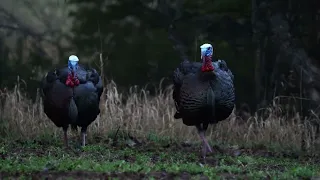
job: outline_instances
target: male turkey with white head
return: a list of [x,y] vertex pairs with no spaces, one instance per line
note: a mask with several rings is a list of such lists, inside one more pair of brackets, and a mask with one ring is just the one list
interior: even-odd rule
[[70,124],[76,131],[77,126],[81,126],[82,146],[85,146],[86,140],[85,140],[87,128],[96,118],[100,112],[99,105],[100,99],[103,89],[101,78],[95,69],[85,67],[79,64],[79,60],[77,56],[71,55],[68,60],[68,65],[60,68],[49,71],[42,81],[42,85],[44,112],[53,123],[58,127],[62,127],[64,132],[64,142],[66,147],[68,147],[68,143],[67,130]]
[[177,111],[174,117],[178,119],[182,118],[184,124],[188,126],[196,126],[203,143],[202,148],[202,156],[205,158],[207,151],[212,152],[211,148],[205,136],[205,133],[209,124],[214,124],[227,118],[231,114],[234,107],[235,99],[233,80],[233,75],[229,69],[221,69],[222,65],[226,65],[225,61],[220,61],[212,62],[212,58],[214,50],[212,44],[204,44],[200,46],[202,63],[197,62],[183,61],[178,68],[174,71],[173,78],[174,87],[173,98],[175,102]]

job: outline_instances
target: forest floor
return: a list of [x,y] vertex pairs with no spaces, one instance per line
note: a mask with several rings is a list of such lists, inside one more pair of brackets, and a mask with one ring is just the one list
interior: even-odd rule
[[0,145],[0,179],[178,179],[292,179],[318,179],[315,177],[320,177],[320,161],[319,157],[304,156],[293,153],[270,152],[262,148],[254,148],[249,149],[233,146],[213,146],[214,153],[208,155],[205,163],[200,156],[200,149],[199,145],[186,143],[177,143],[153,140],[155,141],[142,142],[135,139],[113,141],[109,139],[105,140],[96,138],[89,139],[87,147],[81,148],[78,144],[78,139],[71,139],[70,144],[71,149],[65,149],[61,139],[53,138],[42,139],[23,141],[2,141]]

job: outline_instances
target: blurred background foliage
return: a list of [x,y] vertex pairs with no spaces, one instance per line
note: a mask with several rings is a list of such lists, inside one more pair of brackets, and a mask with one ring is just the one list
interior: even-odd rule
[[[320,56],[319,39],[320,26],[319,19],[319,2],[315,0],[304,1],[292,0],[279,1],[275,0],[166,0],[97,0],[93,1],[77,0],[45,0],[41,1],[27,0],[16,1],[4,0],[0,7],[0,90],[13,88],[17,81],[18,75],[20,81],[25,82],[23,86],[31,97],[35,97],[39,81],[48,70],[60,65],[66,64],[69,55],[76,54],[82,63],[87,64],[103,72],[106,77],[105,81],[113,80],[124,90],[133,85],[143,87],[148,84],[151,94],[155,84],[158,88],[159,81],[165,77],[164,85],[171,84],[170,76],[181,60],[181,52],[175,49],[176,44],[168,39],[168,28],[172,25],[175,38],[180,41],[184,51],[191,61],[200,61],[199,46],[204,43],[212,43],[215,48],[215,58],[224,59],[234,74],[237,99],[237,106],[244,103],[249,105],[250,109],[256,109],[270,103],[277,96],[303,97],[309,100],[307,105],[318,104],[318,68]],[[102,53],[103,65],[101,68],[100,54]]]

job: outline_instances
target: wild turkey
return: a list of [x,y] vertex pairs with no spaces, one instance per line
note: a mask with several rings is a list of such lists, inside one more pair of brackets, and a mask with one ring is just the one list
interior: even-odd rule
[[235,97],[232,72],[228,68],[226,62],[222,60],[212,62],[213,48],[211,44],[203,44],[201,47],[201,55],[202,63],[196,62],[191,62],[185,59],[173,73],[173,80],[174,86],[173,97],[177,110],[176,114],[174,116],[176,120],[182,118],[184,124],[188,126],[196,126],[199,134],[203,142],[202,153],[203,157],[205,158],[207,150],[211,152],[212,151],[206,139],[205,134],[209,124],[214,124],[227,118],[233,111],[235,101]]
[[100,99],[103,89],[101,78],[95,69],[91,68],[87,68],[78,64],[79,60],[77,56],[71,55],[68,61],[68,65],[51,71],[43,78],[42,85],[44,112],[53,122],[58,127],[62,127],[64,132],[64,142],[66,147],[68,147],[68,142],[67,131],[70,124],[73,130],[77,130],[77,126],[81,126],[82,146],[85,146],[86,140],[85,140],[87,128],[96,118],[100,112],[99,105]]

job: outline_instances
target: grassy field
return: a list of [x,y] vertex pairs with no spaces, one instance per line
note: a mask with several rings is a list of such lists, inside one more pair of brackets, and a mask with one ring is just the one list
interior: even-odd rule
[[92,144],[81,149],[75,142],[70,150],[64,149],[62,143],[56,139],[47,138],[31,141],[3,143],[0,152],[1,180],[5,177],[34,178],[39,178],[43,179],[46,177],[51,179],[64,178],[82,178],[99,179],[109,177],[124,179],[128,178],[132,179],[149,178],[147,179],[180,178],[186,179],[191,178],[220,179],[270,179],[308,179],[316,176],[320,176],[320,161],[307,156],[299,156],[298,154],[278,153],[269,152],[262,149],[249,149],[238,147],[226,147],[214,146],[215,152],[207,157],[205,163],[199,155],[199,146],[195,144],[181,143],[177,143],[150,138],[144,142],[133,139],[121,140],[116,141],[97,139]]
[[[40,97],[36,102],[32,102],[20,91],[18,86],[13,92],[1,92],[0,147],[0,178],[53,179],[77,179],[81,178],[98,179],[112,178],[125,179],[172,179],[176,178],[187,179],[297,179],[308,179],[320,177],[319,139],[313,140],[315,136],[314,129],[308,124],[301,125],[299,118],[289,118],[288,114],[284,114],[279,107],[273,106],[266,110],[266,114],[263,118],[256,115],[246,119],[242,119],[233,114],[227,120],[209,128],[207,134],[215,153],[209,154],[205,163],[200,156],[199,140],[195,128],[183,125],[181,121],[173,119],[174,108],[171,96],[171,90],[160,92],[154,97],[149,97],[146,91],[138,91],[133,88],[126,102],[121,101],[123,95],[118,92],[115,83],[108,84],[107,98],[101,102],[101,115],[88,129],[88,145],[84,148],[80,147],[79,134],[70,133],[71,141],[71,149],[64,149],[62,138],[62,130],[55,127],[43,112]],[[306,143],[306,149],[301,151],[301,143],[303,139]]]

